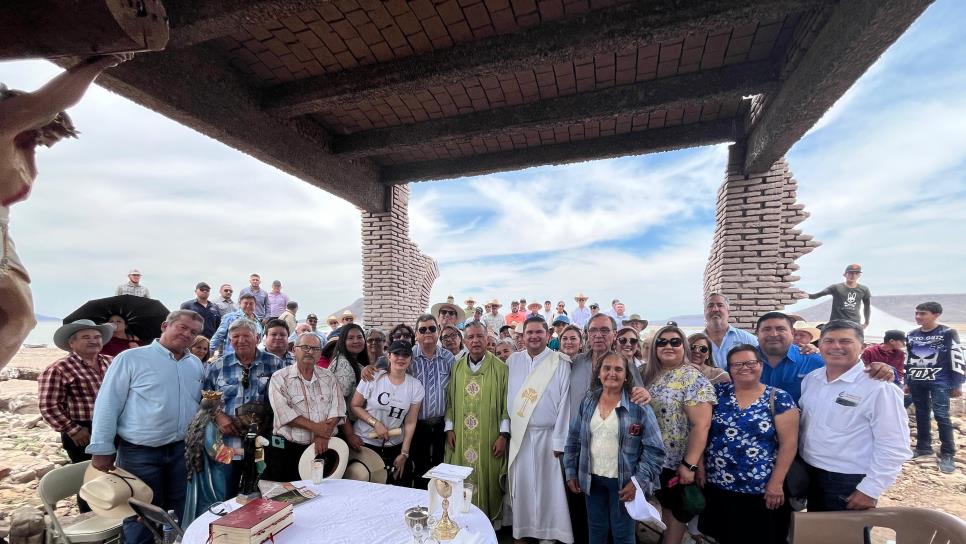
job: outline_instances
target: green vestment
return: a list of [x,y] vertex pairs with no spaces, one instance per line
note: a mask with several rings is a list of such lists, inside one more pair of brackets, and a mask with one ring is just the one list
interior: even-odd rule
[[446,410],[446,419],[452,422],[455,435],[455,449],[446,449],[445,463],[473,467],[473,472],[467,480],[476,486],[472,501],[492,520],[496,520],[501,514],[503,499],[503,484],[507,471],[507,454],[497,458],[492,455],[492,446],[499,436],[501,420],[508,419],[507,405],[508,367],[492,353],[487,352],[478,373],[473,373],[470,368],[467,354],[460,358],[453,368],[448,386]]

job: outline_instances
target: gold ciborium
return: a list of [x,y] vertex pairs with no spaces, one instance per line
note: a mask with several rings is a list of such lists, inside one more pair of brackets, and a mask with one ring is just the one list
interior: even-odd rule
[[439,540],[452,540],[460,532],[460,527],[453,522],[449,516],[449,498],[452,492],[452,486],[449,482],[442,480],[436,480],[435,483],[437,491],[442,498],[442,511],[439,522],[433,532],[433,537]]

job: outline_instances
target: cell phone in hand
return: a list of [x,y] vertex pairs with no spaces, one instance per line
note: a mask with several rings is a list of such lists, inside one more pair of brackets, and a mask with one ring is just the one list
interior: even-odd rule
[[679,476],[675,476],[668,481],[668,488],[669,488],[673,487],[679,483],[680,483],[680,478]]

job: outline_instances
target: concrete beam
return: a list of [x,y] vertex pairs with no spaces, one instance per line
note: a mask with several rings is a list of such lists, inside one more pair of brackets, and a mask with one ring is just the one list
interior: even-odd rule
[[736,141],[735,120],[728,119],[704,123],[697,123],[558,144],[451,159],[438,160],[384,167],[382,171],[382,181],[388,185],[416,181],[437,180],[479,175],[551,164],[558,165],[630,155],[638,155]]
[[246,26],[257,26],[269,21],[277,20],[307,10],[317,8],[323,2],[315,0],[164,0],[168,10],[171,30],[169,48],[185,47],[231,34]]
[[534,66],[566,62],[600,53],[633,49],[644,45],[681,39],[694,32],[718,28],[728,28],[742,23],[779,19],[790,13],[803,12],[823,4],[823,0],[759,0],[755,2],[736,0],[696,0],[684,3],[674,0],[656,0],[647,2],[634,2],[553,23],[539,25],[527,31],[485,39],[394,62],[363,66],[352,70],[308,78],[277,86],[266,92],[264,108],[277,116],[293,117],[399,94],[406,94],[430,87],[442,87],[470,79],[529,70]]
[[933,0],[849,0],[838,3],[809,49],[786,80],[778,93],[769,98],[764,110],[752,127],[747,142],[747,153],[744,163],[745,173],[765,172],[786,153],[822,116],[918,17],[931,4]]
[[559,97],[522,105],[472,113],[456,117],[426,121],[421,123],[360,132],[333,139],[333,151],[340,156],[355,157],[385,154],[404,146],[434,144],[455,138],[464,139],[487,136],[518,128],[549,130],[578,121],[625,114],[646,113],[657,110],[669,110],[697,105],[710,101],[771,92],[779,87],[777,67],[768,62],[726,67],[712,71],[692,73],[659,80],[642,82],[585,93]]
[[367,160],[346,160],[333,157],[328,148],[328,135],[321,127],[307,120],[292,121],[273,118],[264,114],[258,107],[256,98],[240,75],[211,61],[219,57],[200,46],[195,48],[140,55],[132,60],[102,74],[97,80],[98,84],[189,127],[344,199],[364,210],[374,212],[385,211],[388,191],[378,180],[379,168]]

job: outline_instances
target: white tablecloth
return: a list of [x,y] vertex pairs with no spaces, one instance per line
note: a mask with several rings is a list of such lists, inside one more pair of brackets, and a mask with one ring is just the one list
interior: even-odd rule
[[[330,544],[408,544],[412,542],[412,534],[403,519],[403,512],[412,506],[429,506],[429,491],[350,480],[326,480],[317,486],[308,481],[295,482],[298,486],[306,485],[320,496],[294,507],[294,523],[282,531],[275,539],[276,544],[323,542]],[[486,515],[475,506],[471,506],[469,513],[451,513],[451,517],[463,529],[481,535],[487,544],[497,544],[496,535]],[[204,544],[208,536],[208,526],[217,516],[207,511],[187,527],[183,542],[187,544]],[[238,504],[233,500],[226,503],[230,510],[238,509]]]

